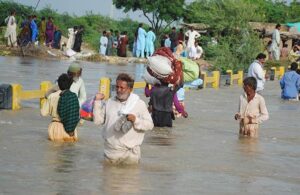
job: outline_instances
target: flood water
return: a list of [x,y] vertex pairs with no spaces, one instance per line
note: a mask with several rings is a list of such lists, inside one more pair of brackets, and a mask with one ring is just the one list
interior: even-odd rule
[[[264,95],[271,119],[260,125],[259,139],[238,139],[238,123],[232,119],[237,109],[239,96],[242,92],[242,88],[237,86],[229,87],[223,85],[217,90],[208,88],[203,90],[187,91],[185,103],[189,115],[187,119],[175,119],[173,128],[160,128],[147,132],[142,148],[142,162],[137,166],[123,167],[107,166],[103,164],[103,141],[101,135],[101,128],[87,121],[79,129],[79,142],[60,144],[47,141],[47,127],[51,118],[42,118],[39,114],[38,101],[31,101],[22,103],[23,107],[20,111],[0,110],[0,194],[279,194],[300,194],[300,130],[299,126],[300,102],[283,102],[280,98],[280,89],[278,81],[268,81],[265,87]],[[0,83],[21,83],[25,89],[38,89],[41,81],[49,80],[54,82],[59,74],[66,71],[70,61],[51,61],[28,58],[10,57],[0,57]],[[139,77],[141,65],[111,65],[95,63],[79,62],[83,67],[83,76],[89,96],[97,91],[100,78],[105,76],[114,79],[118,73],[123,72]]]

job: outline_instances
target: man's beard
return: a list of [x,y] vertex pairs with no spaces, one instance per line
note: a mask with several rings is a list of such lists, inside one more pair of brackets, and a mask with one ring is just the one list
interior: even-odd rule
[[130,94],[131,93],[126,94],[128,93],[120,94],[117,93],[117,99],[121,101],[126,101],[128,98]]

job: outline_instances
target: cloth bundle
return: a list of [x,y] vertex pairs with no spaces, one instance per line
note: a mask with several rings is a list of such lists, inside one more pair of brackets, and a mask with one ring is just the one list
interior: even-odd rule
[[183,82],[183,78],[182,63],[180,60],[177,60],[170,49],[166,47],[163,47],[156,50],[153,56],[148,58],[149,62],[149,64],[147,70],[151,76],[152,76],[166,83],[175,84],[175,85],[179,85]]

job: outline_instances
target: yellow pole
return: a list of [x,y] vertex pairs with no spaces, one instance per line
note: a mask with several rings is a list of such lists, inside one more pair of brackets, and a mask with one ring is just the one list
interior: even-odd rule
[[228,70],[225,72],[229,75],[230,79],[230,85],[233,85],[233,71],[232,70]]
[[213,71],[213,75],[214,81],[212,84],[212,87],[216,89],[220,88],[219,87],[220,73],[219,71]]
[[42,108],[42,106],[44,103],[46,99],[45,96],[46,92],[50,89],[52,85],[50,81],[43,81],[42,83],[41,81],[40,88],[41,91],[43,95],[44,93],[43,97],[40,98],[40,108]]
[[21,101],[20,97],[22,90],[22,86],[19,84],[12,84],[12,110],[17,110],[21,108],[20,101]]
[[280,66],[279,68],[279,72],[278,79],[281,79],[283,76],[285,72],[285,70],[284,66]]
[[238,71],[239,78],[238,79],[238,85],[242,86],[243,84],[243,79],[244,75],[243,71]]
[[105,99],[107,100],[109,98],[110,94],[110,79],[106,77],[102,78],[100,80],[99,92],[105,95]]
[[206,80],[207,82],[206,76],[207,78],[207,73],[206,72],[202,72],[201,75],[203,79],[203,88],[206,88],[206,83],[207,85]]

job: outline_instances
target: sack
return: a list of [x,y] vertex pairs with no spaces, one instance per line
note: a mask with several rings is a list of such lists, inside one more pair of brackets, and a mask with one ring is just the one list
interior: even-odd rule
[[145,81],[147,83],[153,85],[157,84],[161,84],[160,80],[159,80],[151,75],[146,68],[144,75],[142,77]]
[[81,118],[88,121],[93,121],[93,106],[95,99],[95,97],[93,97],[88,99],[82,104],[82,105],[80,109],[80,118]]
[[[172,74],[171,72],[167,77],[163,78],[163,80],[164,82],[176,85],[180,85],[183,81],[182,62],[176,59],[171,50],[170,49],[170,48],[163,47],[158,49],[157,49],[154,54],[154,56],[163,56],[169,59],[171,63]],[[150,70],[149,72],[152,76],[156,77]]]
[[184,82],[190,82],[197,79],[199,76],[199,67],[197,63],[192,60],[187,58],[181,57],[180,60],[182,61],[183,65],[183,76]]
[[156,56],[148,57],[149,64],[148,67],[156,74],[162,78],[164,78],[166,77],[173,72],[172,68],[171,67],[171,61],[167,58],[163,56],[159,55],[154,55]]

